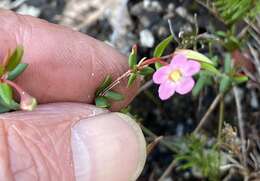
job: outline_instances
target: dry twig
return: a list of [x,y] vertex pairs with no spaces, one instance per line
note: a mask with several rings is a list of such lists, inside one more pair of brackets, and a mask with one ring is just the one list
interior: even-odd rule
[[242,154],[242,161],[244,168],[247,168],[247,158],[246,151],[246,147],[245,143],[246,144],[244,128],[244,122],[243,118],[241,102],[238,91],[237,87],[233,87],[233,91],[235,99],[237,110],[238,123],[241,140]]
[[205,123],[209,116],[216,107],[218,104],[222,96],[222,95],[220,92],[215,98],[213,102],[212,103],[203,117],[200,121],[198,125],[195,129],[193,133],[195,134],[198,133],[198,132]]

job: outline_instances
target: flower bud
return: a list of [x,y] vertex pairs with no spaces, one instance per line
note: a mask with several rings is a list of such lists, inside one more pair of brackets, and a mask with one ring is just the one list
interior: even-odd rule
[[31,111],[37,106],[37,102],[36,99],[25,92],[22,92],[20,96],[21,96],[20,102],[20,106],[21,110]]

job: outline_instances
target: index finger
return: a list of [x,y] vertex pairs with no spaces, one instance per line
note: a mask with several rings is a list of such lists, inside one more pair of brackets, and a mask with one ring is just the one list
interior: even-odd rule
[[[62,102],[64,101],[93,103],[94,93],[106,75],[111,74],[114,79],[124,73],[128,68],[126,57],[120,54],[115,50],[109,46],[88,36],[65,27],[53,24],[28,16],[18,15],[10,11],[0,10],[0,20],[2,24],[0,28],[0,48],[2,51],[0,58],[9,48],[14,49],[16,45],[20,44],[24,46],[25,52],[23,61],[29,64],[27,70],[15,81],[30,94],[37,98],[39,103]],[[135,85],[130,89],[126,88],[125,81],[115,89],[125,95],[125,100],[113,105],[113,110],[117,110],[126,105],[131,101],[136,91],[137,85]]]

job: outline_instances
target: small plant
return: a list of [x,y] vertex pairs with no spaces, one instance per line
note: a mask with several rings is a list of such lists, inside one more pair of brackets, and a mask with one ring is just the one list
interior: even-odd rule
[[[216,97],[192,134],[185,137],[182,141],[182,147],[176,150],[164,142],[165,146],[171,149],[175,154],[175,160],[181,169],[190,169],[195,170],[202,176],[211,180],[220,180],[223,170],[220,162],[223,156],[221,152],[228,155],[232,152],[236,151],[237,155],[231,155],[231,158],[240,158],[240,162],[238,165],[242,166],[242,174],[246,179],[250,173],[246,159],[245,148],[245,138],[243,134],[243,127],[239,125],[239,130],[241,134],[241,143],[237,146],[233,141],[231,145],[226,144],[226,137],[224,138],[222,134],[222,129],[225,117],[224,112],[224,98],[231,90],[235,91],[238,85],[245,85],[249,80],[249,75],[243,66],[239,61],[244,58],[241,52],[244,51],[247,39],[247,27],[239,32],[237,26],[242,21],[255,21],[260,5],[259,1],[249,0],[233,0],[227,1],[221,0],[207,1],[207,2],[196,0],[202,5],[208,9],[218,20],[224,24],[226,30],[218,30],[199,34],[196,15],[194,16],[195,24],[193,32],[180,32],[178,38],[172,31],[173,27],[170,23],[171,34],[158,44],[154,49],[153,57],[148,58],[144,57],[138,60],[138,50],[137,45],[134,45],[128,58],[129,70],[113,81],[110,75],[105,78],[96,92],[96,105],[103,108],[109,108],[111,105],[111,101],[122,101],[124,96],[113,89],[120,83],[122,79],[128,79],[128,87],[132,86],[139,76],[145,76],[147,79],[152,78],[153,83],[159,84],[158,95],[162,101],[167,100],[176,94],[185,95],[192,91],[193,97],[198,97],[203,94],[206,87],[211,87],[217,91]],[[198,137],[204,124],[209,116],[219,103],[219,122],[215,142],[210,146],[206,146],[207,138]],[[176,49],[170,51],[170,54],[165,54],[165,50],[169,48],[171,43],[175,43]],[[155,135],[145,128],[143,132],[153,136]],[[198,47],[204,47],[204,53],[199,52]],[[238,53],[240,56],[233,56]],[[236,104],[240,104],[237,100]],[[229,148],[229,152],[225,151]]]
[[195,175],[200,175],[201,177],[205,177],[212,181],[215,181],[220,179],[220,154],[218,150],[216,145],[213,145],[207,146],[207,139],[204,137],[199,137],[195,135],[191,135],[180,139],[175,144],[178,149],[178,150],[175,156],[175,161],[180,164],[179,168],[183,170],[192,169]]
[[[36,99],[31,96],[27,93],[14,82],[12,81],[17,77],[26,69],[28,65],[24,63],[21,63],[24,51],[22,46],[17,46],[15,50],[13,52],[9,51],[2,62],[3,62],[0,66],[0,112],[2,113],[7,112],[11,110],[19,110],[17,109],[32,111],[37,104]],[[18,103],[14,100],[13,89],[15,89],[18,94],[19,94],[20,98],[20,103]]]
[[[205,1],[195,0],[201,5],[205,7],[222,23],[224,28],[221,30],[215,30],[199,34],[196,14],[194,17],[194,27],[192,32],[179,32],[179,36],[174,35],[172,24],[170,23],[171,34],[160,42],[154,49],[153,56],[139,58],[138,45],[133,45],[128,57],[128,70],[114,80],[111,75],[106,75],[95,93],[95,106],[102,108],[111,108],[112,102],[120,101],[124,100],[124,95],[115,89],[124,79],[128,82],[126,86],[131,87],[139,77],[144,77],[158,86],[158,97],[163,101],[170,100],[175,94],[186,95],[191,92],[194,99],[204,94],[206,87],[211,87],[216,96],[193,132],[180,139],[176,143],[161,142],[174,153],[174,162],[177,168],[194,172],[195,174],[213,181],[220,180],[223,173],[228,169],[236,168],[246,181],[255,175],[259,173],[259,159],[255,158],[258,153],[250,154],[250,160],[246,147],[246,139],[244,134],[240,104],[236,90],[237,86],[244,86],[247,82],[252,81],[258,82],[250,79],[252,76],[240,62],[244,60],[243,52],[246,50],[246,43],[250,36],[247,30],[256,19],[260,9],[260,1],[252,0],[209,0]],[[36,99],[29,95],[16,84],[13,80],[18,76],[27,68],[27,64],[21,63],[24,50],[22,46],[18,46],[15,50],[9,52],[5,57],[0,66],[0,113],[8,112],[8,111],[21,109],[31,111],[36,105]],[[232,93],[233,90],[237,108],[238,120],[238,127],[237,129],[230,125],[224,122],[225,118],[224,110],[225,106],[224,100],[227,94]],[[209,139],[202,131],[203,126],[212,112],[216,109],[219,104],[219,117],[217,130],[212,132],[214,138],[212,143],[208,145]],[[13,89],[20,95],[20,102],[18,103],[14,100]],[[152,132],[141,125],[145,133],[155,138],[158,138]],[[240,31],[239,27],[241,22],[247,25]],[[223,155],[225,155],[227,161],[222,166]],[[174,42],[176,48],[169,49]],[[121,112],[129,113],[129,109],[125,109]],[[203,52],[197,47],[204,47]],[[240,137],[236,134],[238,130]],[[248,166],[253,163],[255,166]],[[166,54],[166,50],[171,53]]]

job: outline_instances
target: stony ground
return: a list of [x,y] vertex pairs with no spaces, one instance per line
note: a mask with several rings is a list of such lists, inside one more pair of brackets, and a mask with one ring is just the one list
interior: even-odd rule
[[[45,19],[52,22],[69,26],[76,30],[83,32],[109,43],[121,51],[122,53],[127,54],[134,43],[138,43],[140,47],[140,56],[151,57],[153,48],[158,42],[169,35],[170,31],[168,25],[169,18],[172,23],[174,31],[177,35],[180,31],[191,31],[194,25],[193,13],[198,14],[199,30],[201,34],[207,30],[212,30],[212,24],[221,30],[223,24],[211,16],[207,10],[194,1],[188,0],[115,0],[14,0],[0,0],[0,7],[11,9],[23,14],[27,14]],[[164,135],[166,140],[170,141],[192,131],[214,98],[216,94],[213,89],[208,88],[202,98],[195,99],[190,96],[181,97],[177,96],[168,101],[161,103],[156,96],[156,87],[152,86],[148,83],[146,88],[142,89],[136,99],[131,105],[131,112],[141,119],[142,124],[158,135]],[[259,120],[260,115],[259,106],[260,95],[259,94],[259,88],[253,88],[249,84],[246,88],[241,88],[239,92],[243,102],[243,108],[248,133],[254,133],[254,135],[248,134],[248,137],[253,136],[259,137],[260,123]],[[149,180],[150,181],[157,180],[168,166],[172,160],[172,153],[166,147],[159,145],[150,153],[145,169],[139,181]],[[226,109],[227,120],[235,123],[236,111],[234,104],[233,95],[231,94],[226,97]],[[174,172],[164,181],[179,180],[196,180],[192,177],[190,172]],[[210,123],[207,127],[211,135],[216,132],[217,114],[213,113],[210,118]],[[151,137],[147,136],[147,141],[152,141]]]

